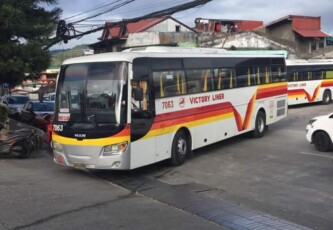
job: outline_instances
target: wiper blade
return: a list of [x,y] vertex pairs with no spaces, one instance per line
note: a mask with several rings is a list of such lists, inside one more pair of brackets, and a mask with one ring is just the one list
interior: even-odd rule
[[98,127],[98,126],[95,120],[95,115],[89,115],[91,116],[87,116],[87,119],[90,123],[91,121],[91,123],[94,127],[94,128]]

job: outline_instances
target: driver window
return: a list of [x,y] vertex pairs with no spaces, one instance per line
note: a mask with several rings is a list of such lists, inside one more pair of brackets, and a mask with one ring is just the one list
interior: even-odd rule
[[[132,90],[131,103],[131,107],[132,111],[144,111],[148,110],[149,106],[149,100],[148,89],[148,85],[147,81],[132,81]],[[135,95],[134,91],[138,88],[141,88],[143,93],[143,100],[141,101],[136,100],[134,96]]]

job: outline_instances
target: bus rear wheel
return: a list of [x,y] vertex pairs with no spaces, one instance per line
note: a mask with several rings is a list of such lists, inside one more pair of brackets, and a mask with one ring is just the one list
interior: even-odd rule
[[313,142],[315,147],[317,151],[325,152],[331,149],[332,147],[332,143],[330,139],[330,138],[326,132],[322,131],[319,131],[315,133],[313,137]]
[[260,111],[258,111],[255,122],[255,126],[253,131],[252,132],[252,137],[257,138],[259,138],[263,136],[265,132],[266,124],[266,117],[264,112]]
[[324,91],[322,103],[325,104],[325,105],[330,103],[331,99],[331,95],[330,91],[326,90],[327,91]]
[[171,165],[176,166],[182,165],[186,160],[188,154],[190,150],[190,147],[187,135],[186,134],[183,130],[179,130],[176,134],[173,140],[172,147],[171,159],[170,160]]

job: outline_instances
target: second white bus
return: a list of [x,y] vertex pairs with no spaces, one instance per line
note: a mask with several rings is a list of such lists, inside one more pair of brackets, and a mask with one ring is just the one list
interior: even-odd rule
[[327,104],[331,102],[332,98],[333,88],[333,60],[331,59],[306,60],[300,59],[296,59],[294,60],[286,60],[287,69],[288,77],[288,105],[294,105],[307,103],[322,102],[323,104]]

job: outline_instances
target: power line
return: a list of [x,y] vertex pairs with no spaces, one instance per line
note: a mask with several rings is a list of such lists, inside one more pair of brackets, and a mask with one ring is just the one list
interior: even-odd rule
[[118,4],[111,8],[104,11],[82,19],[76,21],[71,23],[73,26],[73,24],[81,22],[91,18],[93,18],[101,15],[107,13],[124,6],[130,3],[136,1],[134,0],[126,0],[125,2],[121,3]]
[[108,2],[110,1],[108,1],[104,2],[98,5],[98,7],[96,7],[87,11],[85,11],[81,13],[65,18],[62,20],[66,20],[80,16],[88,13],[99,9],[104,8],[109,5],[111,5],[120,1],[123,1],[121,0],[118,0],[114,1],[110,3],[106,4]]
[[[177,12],[182,11],[203,5],[213,0],[195,0],[193,1],[176,6],[162,10],[147,14],[143,16],[137,17],[130,19],[109,23],[106,27],[105,25],[76,35],[75,29],[72,24],[66,25],[65,21],[61,20],[59,23],[57,31],[57,36],[50,39],[50,43],[43,49],[47,49],[55,44],[64,41],[65,43],[69,40],[93,33],[107,28],[135,22],[145,19],[154,18],[159,18],[165,16],[171,15]],[[69,33],[71,32],[75,33],[72,35]]]

